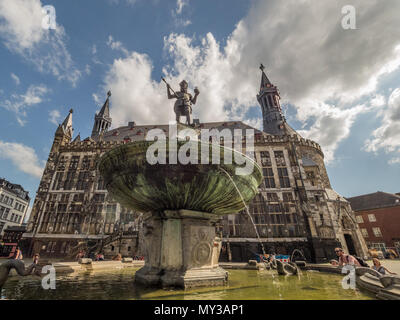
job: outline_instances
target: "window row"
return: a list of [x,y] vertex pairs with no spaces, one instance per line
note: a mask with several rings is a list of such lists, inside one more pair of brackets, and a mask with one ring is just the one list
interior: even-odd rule
[[[272,167],[268,167],[270,168],[263,168],[263,174],[264,178],[265,186],[268,189],[272,188],[276,188],[275,179],[274,173]],[[277,168],[277,171],[279,180],[280,188],[290,188],[290,181],[287,168],[283,167],[284,168]]]
[[1,219],[6,220],[17,223],[21,223],[22,215],[21,215],[14,213],[12,213],[9,217],[10,209],[2,206],[0,206],[0,218],[3,218]]
[[[81,156],[72,156],[71,160],[70,160],[68,168],[71,170],[75,170],[78,168]],[[82,162],[81,167],[79,167],[83,170],[89,170],[91,167],[91,161],[92,157],[88,156],[84,156]],[[62,171],[66,169],[66,164],[68,161],[69,157],[65,156],[61,156],[60,160],[58,162],[57,169]]]
[[297,224],[299,220],[296,214],[253,214],[253,219],[255,224]]
[[7,205],[12,206],[14,202],[14,199],[10,197],[3,194],[0,194],[0,202],[1,202]]
[[[268,151],[261,151],[260,154],[261,162],[262,166],[272,166],[271,158],[270,156],[270,152]],[[274,151],[274,156],[277,166],[286,166],[286,163],[283,151]]]

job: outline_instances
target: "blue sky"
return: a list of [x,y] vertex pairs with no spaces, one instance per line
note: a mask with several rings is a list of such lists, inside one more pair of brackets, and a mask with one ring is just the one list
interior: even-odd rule
[[[174,88],[182,78],[187,79],[191,89],[197,85],[202,93],[193,113],[203,121],[213,121],[239,119],[261,128],[261,113],[255,97],[260,81],[259,63],[263,62],[270,80],[280,88],[289,124],[304,135],[320,143],[325,151],[328,171],[333,187],[345,197],[377,191],[400,192],[400,49],[399,1],[340,1],[328,4],[316,1],[234,0],[205,1],[189,0],[92,0],[78,1],[0,0],[0,176],[25,187],[34,199],[42,169],[47,158],[56,128],[73,107],[74,132],[84,138],[90,135],[94,115],[104,101],[108,89],[112,90],[111,109],[114,127],[133,121],[140,123],[167,123],[173,116],[160,76],[166,76]],[[344,30],[341,26],[341,7],[350,3],[356,8],[357,30]],[[45,5],[53,5],[56,10],[57,30],[44,30],[41,25],[42,16],[41,7]]]

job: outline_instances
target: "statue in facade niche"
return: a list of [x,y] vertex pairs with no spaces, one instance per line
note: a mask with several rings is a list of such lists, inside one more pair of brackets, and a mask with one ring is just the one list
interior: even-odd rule
[[174,103],[174,111],[176,115],[176,119],[177,123],[181,123],[179,118],[182,116],[186,116],[186,125],[192,125],[192,104],[196,104],[197,98],[200,92],[196,86],[194,90],[195,95],[193,96],[187,91],[188,87],[187,81],[183,80],[180,84],[180,91],[176,92],[172,89],[170,85],[166,82],[164,78],[161,79],[166,83],[167,87],[167,95],[169,100],[174,98],[178,100]]

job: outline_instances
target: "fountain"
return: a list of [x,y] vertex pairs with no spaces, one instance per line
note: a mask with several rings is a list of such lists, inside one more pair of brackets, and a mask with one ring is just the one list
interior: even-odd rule
[[[192,287],[225,285],[227,281],[227,272],[220,267],[218,262],[222,241],[215,235],[215,225],[221,219],[222,215],[236,213],[242,210],[246,205],[258,192],[258,187],[262,180],[262,172],[258,165],[250,158],[234,150],[219,146],[220,164],[170,164],[169,159],[175,145],[166,141],[164,150],[157,151],[166,153],[166,164],[149,164],[146,158],[146,152],[153,142],[142,141],[129,143],[116,147],[101,157],[98,168],[104,178],[108,192],[122,205],[144,213],[143,230],[146,255],[145,266],[135,273],[135,282],[148,286],[177,287],[188,288]],[[178,141],[176,147],[181,147],[185,144],[197,145],[200,159],[203,151],[208,150],[209,162],[212,163],[212,144],[196,141]],[[246,160],[244,164],[224,164],[224,152],[229,152]],[[254,168],[249,175],[235,175],[235,169],[249,165]]]

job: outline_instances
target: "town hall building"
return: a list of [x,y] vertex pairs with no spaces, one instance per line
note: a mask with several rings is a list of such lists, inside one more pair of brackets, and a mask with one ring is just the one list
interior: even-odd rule
[[[253,128],[241,121],[227,121],[195,124],[198,128],[223,130],[254,129],[254,156],[263,172],[263,181],[259,188],[259,194],[252,200],[249,207],[255,227],[245,211],[223,217],[218,230],[223,242],[221,259],[227,261],[247,261],[262,252],[260,242],[268,253],[291,254],[294,249],[299,249],[309,261],[323,262],[335,257],[334,248],[339,246],[349,253],[362,257],[367,256],[367,249],[349,202],[333,190],[324,163],[324,154],[317,142],[302,138],[287,122],[282,112],[278,88],[272,84],[262,68],[261,83],[257,99],[262,109],[263,131]],[[36,196],[25,237],[30,243],[31,252],[37,252],[45,256],[71,257],[84,247],[86,251],[101,250],[108,256],[120,253],[125,256],[141,255],[141,213],[122,207],[111,198],[97,169],[97,161],[103,153],[121,144],[143,140],[151,129],[158,128],[168,133],[169,125],[138,125],[132,121],[125,126],[111,129],[110,102],[110,91],[105,103],[95,118],[91,136],[83,139],[79,136],[73,137],[72,110],[56,131],[53,143]],[[255,226],[260,238],[256,237]]]

